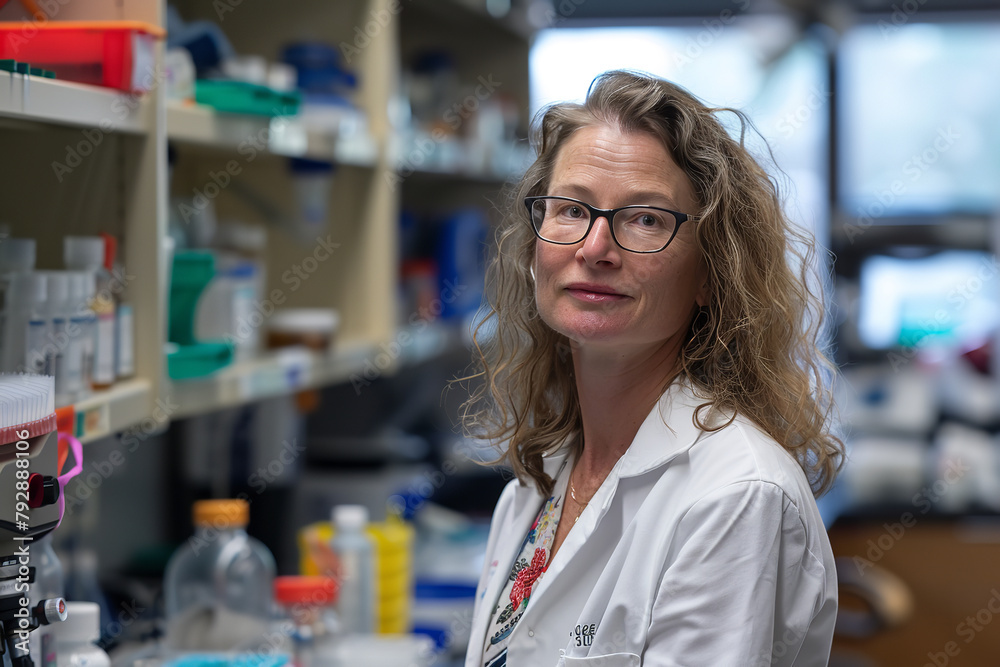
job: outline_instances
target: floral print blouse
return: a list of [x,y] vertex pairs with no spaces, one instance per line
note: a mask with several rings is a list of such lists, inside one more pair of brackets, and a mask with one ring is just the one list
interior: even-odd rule
[[507,648],[510,636],[528,605],[532,589],[548,566],[558,524],[562,512],[568,477],[562,474],[565,467],[565,461],[556,476],[556,483],[551,496],[544,502],[538,515],[526,536],[519,554],[515,559],[507,582],[492,613],[492,620],[488,629],[484,653],[484,667],[505,667]]

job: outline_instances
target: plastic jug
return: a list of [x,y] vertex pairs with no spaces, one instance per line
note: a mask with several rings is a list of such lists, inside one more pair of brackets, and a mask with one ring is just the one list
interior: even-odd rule
[[249,519],[249,504],[241,500],[204,500],[194,504],[195,534],[172,557],[166,569],[164,584],[168,644],[175,650],[229,650],[251,645],[267,635],[275,573],[274,558],[263,544],[248,535],[245,529]]

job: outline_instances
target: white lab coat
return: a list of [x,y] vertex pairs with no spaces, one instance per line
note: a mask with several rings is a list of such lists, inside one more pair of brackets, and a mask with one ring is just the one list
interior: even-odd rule
[[[527,608],[511,635],[507,663],[510,667],[635,666],[655,667],[820,666],[828,663],[837,609],[837,583],[831,547],[806,477],[797,462],[767,435],[741,416],[718,432],[703,432],[692,423],[693,410],[701,403],[684,383],[674,382],[647,417],[629,447],[584,510],[532,592]],[[483,572],[478,588],[465,667],[482,667],[482,650],[495,603],[542,501],[534,486],[511,481],[502,494],[492,520]],[[554,476],[566,454],[564,450],[545,459],[545,471]]]

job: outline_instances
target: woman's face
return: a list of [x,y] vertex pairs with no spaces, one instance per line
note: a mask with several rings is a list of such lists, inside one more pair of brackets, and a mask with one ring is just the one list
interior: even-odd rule
[[[535,250],[536,300],[540,316],[551,328],[583,346],[654,347],[676,341],[685,335],[696,305],[705,305],[705,270],[695,243],[694,222],[684,222],[667,248],[658,253],[638,254],[621,249],[612,238],[607,217],[598,218],[585,239],[574,245],[555,245],[538,239]],[[624,133],[614,127],[598,125],[580,129],[564,144],[558,153],[547,195],[571,197],[605,210],[640,203],[694,215],[698,214],[690,181],[655,136],[644,133]]]

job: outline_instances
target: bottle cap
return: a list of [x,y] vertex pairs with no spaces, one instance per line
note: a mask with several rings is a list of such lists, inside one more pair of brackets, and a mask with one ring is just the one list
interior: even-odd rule
[[36,255],[36,239],[7,238],[0,241],[0,273],[32,271],[35,267]]
[[47,291],[47,300],[50,306],[64,302],[69,298],[70,282],[70,273],[61,271],[45,271],[44,273]]
[[96,642],[100,637],[100,608],[97,603],[89,602],[66,602],[66,620],[52,626],[56,629],[57,643],[89,643]]
[[64,263],[68,268],[95,271],[103,266],[105,258],[105,239],[99,236],[66,236],[64,240]]
[[249,521],[249,503],[243,500],[235,499],[220,499],[216,500],[204,500],[195,502],[193,508],[193,521],[196,526],[210,526],[218,528],[233,527],[245,527]]
[[83,306],[87,298],[87,284],[88,278],[92,279],[94,275],[87,272],[81,271],[74,271],[70,273],[70,285],[69,296],[75,308],[79,309]]
[[16,273],[11,277],[10,285],[7,296],[12,307],[25,306],[44,303],[48,297],[46,276],[38,272]]
[[332,518],[336,528],[345,529],[364,528],[368,522],[369,514],[367,507],[362,505],[338,505],[333,508]]
[[117,254],[117,238],[114,236],[106,232],[102,232],[101,237],[104,243],[104,247],[103,264],[105,269],[110,273],[113,269]]
[[276,600],[283,604],[299,604],[314,607],[332,605],[337,599],[337,586],[334,579],[320,576],[279,576],[274,579],[274,595]]

